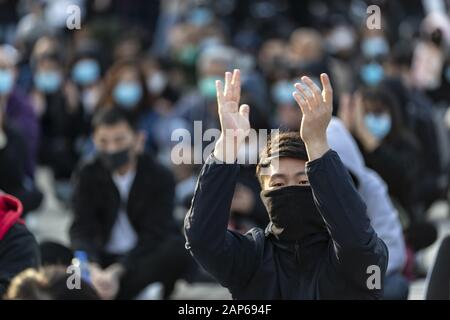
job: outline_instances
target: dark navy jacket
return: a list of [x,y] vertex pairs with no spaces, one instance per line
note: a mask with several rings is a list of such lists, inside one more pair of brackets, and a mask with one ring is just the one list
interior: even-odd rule
[[[328,232],[313,235],[301,242],[283,242],[259,228],[254,228],[244,235],[227,229],[230,207],[239,170],[239,164],[220,164],[211,154],[202,170],[190,210],[185,220],[186,247],[197,261],[225,287],[229,289],[234,299],[380,299],[382,295],[382,286],[388,260],[388,251],[386,246],[374,231],[366,214],[366,207],[354,186],[348,173],[336,152],[330,150],[320,158],[307,163],[306,170],[314,196],[316,205],[327,225]],[[381,288],[375,284],[377,273],[381,281]]]

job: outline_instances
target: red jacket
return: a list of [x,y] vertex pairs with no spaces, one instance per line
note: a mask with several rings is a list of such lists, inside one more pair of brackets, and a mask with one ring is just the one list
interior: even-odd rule
[[4,194],[0,196],[0,240],[2,240],[6,234],[13,225],[17,223],[23,224],[24,222],[20,217],[22,213],[23,209],[22,203],[16,198],[10,195]]
[[23,209],[21,202],[13,196],[2,194],[0,196],[0,300],[7,289],[12,278],[22,271],[28,268],[38,268],[40,264],[40,256],[39,247],[33,235],[27,229],[23,221],[20,217]]

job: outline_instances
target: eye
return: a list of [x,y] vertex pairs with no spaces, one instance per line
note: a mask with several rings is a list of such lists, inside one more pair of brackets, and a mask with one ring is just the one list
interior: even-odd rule
[[269,186],[274,187],[282,187],[283,185],[284,184],[280,182],[277,182],[273,183]]
[[302,180],[298,183],[301,185],[309,185],[309,181],[307,180]]

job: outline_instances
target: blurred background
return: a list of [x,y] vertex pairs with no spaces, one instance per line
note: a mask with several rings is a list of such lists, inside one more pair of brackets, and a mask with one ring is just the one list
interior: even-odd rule
[[[24,203],[26,224],[41,243],[51,241],[70,246],[69,229],[73,219],[73,174],[77,164],[95,154],[91,122],[93,115],[103,108],[119,108],[132,116],[144,138],[143,149],[158,159],[172,174],[176,182],[173,214],[181,235],[183,220],[190,204],[201,165],[175,165],[171,160],[171,150],[178,141],[171,141],[172,130],[184,128],[193,134],[194,121],[202,121],[203,130],[219,127],[215,98],[215,80],[222,79],[225,71],[240,68],[243,82],[242,102],[251,105],[251,124],[254,129],[269,128],[298,130],[301,114],[291,95],[292,85],[302,75],[309,75],[315,82],[322,71],[329,73],[334,89],[334,115],[340,119],[355,140],[367,167],[375,171],[384,181],[403,230],[406,257],[401,271],[410,284],[409,299],[423,299],[427,273],[432,266],[440,239],[450,232],[449,204],[450,124],[450,1],[440,0],[377,1],[347,0],[328,1],[260,0],[149,0],[15,0],[0,0],[0,189],[19,198]],[[255,225],[264,228],[269,220],[259,197],[259,185],[252,165],[243,165],[231,210],[229,227],[244,232]],[[177,282],[171,297],[183,299],[229,298],[228,293],[194,265],[193,270]],[[79,6],[81,15],[80,28],[71,30],[67,24],[69,5]],[[378,19],[380,28],[368,29],[368,19]],[[380,17],[367,12],[369,5],[378,5]],[[248,153],[258,153],[258,147],[250,146]]]

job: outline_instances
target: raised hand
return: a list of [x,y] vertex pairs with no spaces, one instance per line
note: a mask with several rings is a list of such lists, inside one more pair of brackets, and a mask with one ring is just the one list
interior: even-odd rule
[[216,81],[216,86],[219,116],[221,127],[221,135],[216,144],[214,154],[217,159],[228,163],[235,162],[237,151],[248,134],[250,129],[249,116],[250,107],[245,104],[239,106],[241,88],[240,77],[240,71],[236,69],[232,72],[225,72],[225,88],[221,80]]
[[300,134],[305,144],[308,154],[309,160],[313,160],[321,157],[329,148],[326,135],[326,130],[332,116],[333,102],[332,104],[333,94],[331,84],[328,76],[324,72],[320,77],[323,89],[321,91],[317,85],[308,77],[304,76],[301,79],[302,83],[295,83],[296,90],[293,94],[294,98],[300,107],[303,114],[300,129]]

